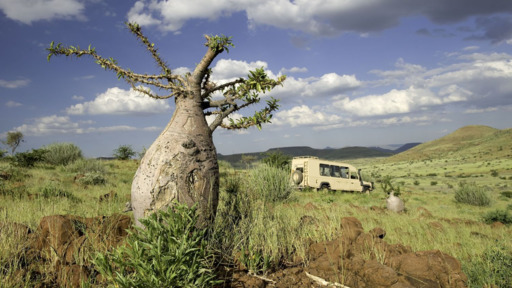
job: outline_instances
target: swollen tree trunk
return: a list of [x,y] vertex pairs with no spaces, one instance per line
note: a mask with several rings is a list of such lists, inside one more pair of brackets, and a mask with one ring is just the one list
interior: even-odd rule
[[172,206],[173,201],[187,204],[189,207],[198,203],[199,220],[198,224],[203,227],[209,226],[214,218],[218,202],[219,174],[216,151],[212,138],[212,133],[205,119],[199,97],[178,97],[176,101],[176,108],[172,118],[164,130],[146,152],[134,177],[131,195],[133,212],[136,224],[141,227],[139,219],[144,218],[160,209]]

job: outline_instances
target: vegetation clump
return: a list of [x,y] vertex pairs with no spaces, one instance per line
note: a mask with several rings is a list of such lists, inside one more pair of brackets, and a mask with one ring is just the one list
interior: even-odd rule
[[495,222],[499,222],[507,225],[512,224],[512,215],[509,214],[508,210],[493,210],[495,211],[491,211],[484,215],[483,219],[486,224],[491,224]]
[[126,245],[123,245],[112,251],[104,254],[98,253],[93,261],[100,273],[108,282],[116,287],[211,287],[218,283],[212,268],[213,257],[207,246],[206,239],[206,229],[196,229],[197,217],[195,206],[189,209],[186,205],[176,203],[170,210],[161,210],[140,221],[144,225],[144,229],[137,227],[135,232],[131,232],[127,239]]
[[459,203],[469,204],[475,206],[489,206],[491,203],[491,199],[486,189],[473,183],[460,182],[458,190],[455,193],[455,201]]
[[44,161],[46,152],[47,154],[47,150],[40,148],[42,149],[32,149],[32,151],[28,152],[16,153],[11,159],[11,163],[15,166],[28,168],[30,167],[34,167],[35,164]]
[[44,162],[53,165],[61,165],[65,166],[72,163],[77,160],[83,158],[82,152],[79,147],[72,143],[54,143],[43,147],[46,151],[44,158]]

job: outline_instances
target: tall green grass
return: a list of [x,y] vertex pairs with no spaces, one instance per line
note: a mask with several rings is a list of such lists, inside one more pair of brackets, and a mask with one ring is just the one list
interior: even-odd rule
[[57,165],[55,166],[61,165],[65,166],[79,159],[82,159],[83,157],[81,149],[73,143],[53,143],[43,147],[43,149],[47,151],[44,156],[44,162],[45,162],[51,165]]

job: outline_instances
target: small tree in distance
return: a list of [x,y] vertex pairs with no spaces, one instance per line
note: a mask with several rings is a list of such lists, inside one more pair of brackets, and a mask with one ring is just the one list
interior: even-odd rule
[[19,131],[11,131],[7,133],[7,139],[4,141],[2,141],[3,143],[11,148],[11,154],[14,154],[15,151],[20,144],[24,141],[23,139],[24,135]]
[[126,160],[130,159],[137,154],[136,153],[132,148],[131,145],[120,145],[119,147],[114,150],[114,157],[119,160]]
[[[77,56],[91,56],[102,68],[114,71],[119,79],[123,79],[131,85],[134,90],[156,99],[166,99],[174,97],[176,107],[169,123],[148,150],[142,160],[132,183],[132,206],[136,224],[141,226],[139,219],[147,216],[157,210],[173,206],[175,200],[190,207],[197,203],[198,226],[207,226],[213,222],[218,204],[219,184],[219,169],[217,161],[217,154],[211,134],[219,127],[230,129],[244,129],[255,126],[261,129],[261,125],[270,122],[273,113],[279,106],[276,99],[270,98],[260,111],[255,111],[253,116],[241,117],[235,121],[228,115],[260,102],[260,94],[270,91],[285,80],[285,75],[275,80],[269,78],[263,68],[250,71],[247,77],[220,84],[214,83],[210,79],[213,70],[209,67],[217,56],[234,46],[230,37],[205,35],[207,50],[192,72],[184,75],[175,74],[161,57],[154,45],[142,32],[141,27],[135,23],[127,23],[128,28],[147,49],[161,71],[158,75],[139,74],[122,67],[112,58],[106,58],[98,55],[95,48],[81,49],[77,46],[64,47],[60,44],[50,43],[48,61],[54,55]],[[154,87],[158,91],[166,91],[162,96],[144,86]],[[209,124],[205,119],[208,115],[213,119]]]

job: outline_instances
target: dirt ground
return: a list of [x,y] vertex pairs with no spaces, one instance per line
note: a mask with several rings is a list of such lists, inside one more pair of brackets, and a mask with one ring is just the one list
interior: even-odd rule
[[[253,275],[241,265],[230,267],[219,267],[225,282],[221,287],[344,287],[359,288],[370,287],[374,288],[385,287],[401,288],[408,287],[448,287],[452,288],[467,287],[467,278],[461,269],[461,263],[453,257],[437,250],[414,252],[408,247],[398,244],[388,244],[385,240],[386,231],[381,228],[375,228],[365,233],[360,221],[352,217],[342,218],[341,235],[335,239],[325,242],[313,243],[309,246],[307,266],[300,258],[294,263],[288,263],[279,270],[262,275]],[[23,225],[12,223],[0,223],[0,230],[10,228],[21,239],[29,239],[21,260],[24,268],[16,273],[16,277],[36,277],[41,284],[37,287],[80,287],[80,280],[98,276],[89,265],[84,265],[86,252],[98,245],[108,247],[120,245],[132,223],[129,216],[120,214],[107,217],[85,218],[67,215],[46,216],[42,219],[36,232]]]

